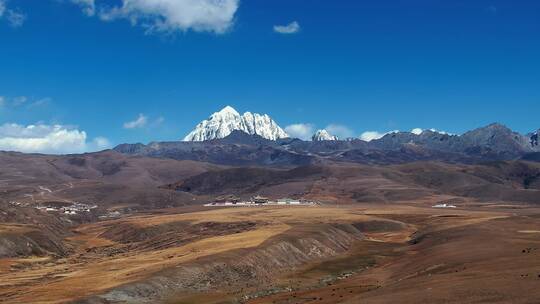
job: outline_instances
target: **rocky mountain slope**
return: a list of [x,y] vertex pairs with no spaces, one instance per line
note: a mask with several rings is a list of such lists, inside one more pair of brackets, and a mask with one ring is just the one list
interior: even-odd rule
[[370,142],[376,147],[382,149],[395,149],[399,148],[404,144],[413,144],[427,148],[448,152],[457,152],[475,155],[480,154],[487,154],[498,155],[504,158],[518,157],[524,153],[531,152],[538,150],[537,146],[532,145],[530,136],[522,135],[501,124],[494,123],[487,126],[475,129],[467,132],[461,135],[453,135],[430,130],[426,130],[418,134],[407,132],[401,132],[388,134],[380,139]]
[[[192,201],[193,197],[178,194],[158,188],[159,186],[176,181],[181,177],[185,178],[211,170],[221,169],[222,167],[202,162],[180,161],[166,158],[162,159],[131,156],[111,151],[106,152],[60,156],[0,152],[0,179],[4,182],[0,183],[0,203],[5,203],[8,207],[10,202],[27,203],[33,205],[40,204],[72,202],[79,202],[91,205],[98,204],[100,212],[112,205],[123,205],[131,209],[142,209],[163,206],[183,205]],[[0,221],[4,210],[0,205]]]

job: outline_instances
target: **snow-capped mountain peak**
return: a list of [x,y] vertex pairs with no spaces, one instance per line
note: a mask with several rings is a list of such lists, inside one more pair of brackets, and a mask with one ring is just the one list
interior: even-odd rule
[[195,129],[184,138],[184,141],[203,141],[227,137],[233,130],[239,130],[252,135],[256,134],[266,139],[275,140],[289,137],[285,131],[279,127],[276,122],[271,119],[269,115],[247,112],[241,115],[231,106],[227,106],[220,111],[213,114],[207,119],[198,124]]
[[230,106],[226,106],[221,110],[220,111],[215,113],[211,115],[211,117],[216,116],[225,116],[229,115],[236,116],[240,116],[240,115],[234,108]]
[[312,137],[312,141],[333,141],[338,140],[338,137],[330,134],[327,130],[323,129],[322,130],[318,130]]

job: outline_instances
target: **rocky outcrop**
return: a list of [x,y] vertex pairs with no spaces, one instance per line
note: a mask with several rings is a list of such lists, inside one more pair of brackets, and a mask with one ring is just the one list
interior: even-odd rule
[[11,258],[20,257],[39,256],[52,255],[58,257],[66,256],[71,250],[69,246],[63,242],[62,238],[54,233],[46,230],[42,231],[38,230],[33,230],[22,234],[16,233],[0,233],[0,258]]

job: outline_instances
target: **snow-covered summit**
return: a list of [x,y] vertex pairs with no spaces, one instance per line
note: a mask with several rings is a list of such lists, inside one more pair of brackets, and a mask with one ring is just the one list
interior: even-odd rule
[[312,141],[333,141],[338,140],[338,137],[330,134],[327,130],[323,129],[319,130],[312,136]]
[[275,140],[289,137],[285,131],[274,121],[267,115],[248,112],[241,115],[231,106],[227,106],[220,111],[213,114],[207,119],[198,124],[193,131],[188,134],[183,141],[203,141],[227,137],[233,130],[239,130],[252,135],[256,134],[264,138],[271,140]]

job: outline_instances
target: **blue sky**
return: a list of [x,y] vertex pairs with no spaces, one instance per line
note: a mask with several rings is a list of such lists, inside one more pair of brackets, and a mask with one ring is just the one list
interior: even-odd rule
[[[315,128],[339,125],[341,132],[357,136],[366,131],[410,130],[414,128],[432,128],[457,133],[498,121],[523,134],[539,128],[538,109],[540,102],[540,1],[426,0],[395,1],[249,0],[223,0],[220,6],[209,0],[161,0],[166,4],[156,9],[155,0],[117,1],[87,0],[0,0],[0,143],[3,137],[18,138],[16,133],[32,133],[26,126],[39,124],[45,127],[39,134],[54,132],[54,125],[71,132],[81,151],[119,143],[182,139],[199,121],[228,104],[240,112],[249,111],[269,114],[283,127],[294,124],[309,124]],[[67,151],[70,143],[49,150],[46,139],[40,149],[46,152]],[[192,3],[210,5],[208,11],[198,11]]]

